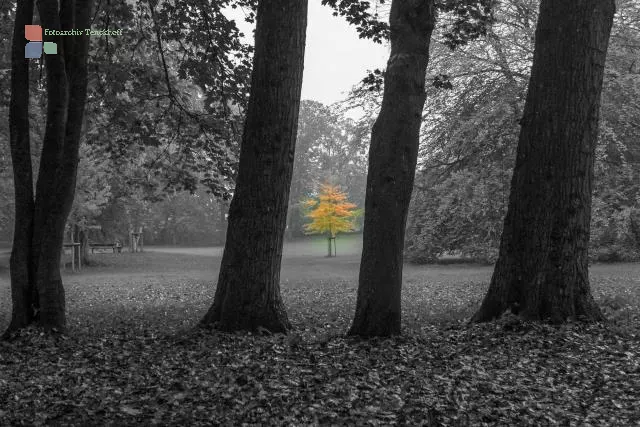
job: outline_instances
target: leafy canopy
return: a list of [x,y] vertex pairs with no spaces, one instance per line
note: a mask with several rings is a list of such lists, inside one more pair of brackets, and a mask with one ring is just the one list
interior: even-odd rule
[[305,229],[308,234],[319,234],[328,233],[333,239],[340,232],[352,231],[354,228],[354,219],[360,212],[356,209],[356,205],[347,201],[347,195],[336,186],[329,184],[322,184],[321,191],[317,199],[308,199],[303,202],[306,208],[310,209],[309,214],[305,215],[313,221],[309,224],[305,225]]

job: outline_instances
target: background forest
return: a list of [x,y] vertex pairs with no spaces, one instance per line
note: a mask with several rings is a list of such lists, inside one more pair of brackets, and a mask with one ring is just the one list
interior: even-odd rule
[[[154,15],[144,3],[129,1],[96,12],[96,21],[139,30],[120,37],[92,38],[89,91],[76,197],[69,224],[98,225],[103,232],[92,231],[93,241],[126,240],[129,230],[143,226],[146,244],[191,245],[218,245],[224,242],[228,201],[233,189],[251,59],[252,46],[242,43],[239,30],[223,13],[227,2],[193,3],[192,8],[162,5]],[[429,83],[420,147],[419,168],[407,227],[406,254],[411,262],[436,262],[444,253],[483,262],[495,262],[504,217],[521,113],[528,83],[538,2],[525,0],[503,0],[495,10],[496,23],[487,36],[450,51],[442,35],[448,22],[442,19],[434,35],[428,74]],[[638,99],[640,95],[640,34],[638,30],[640,7],[634,0],[619,1],[607,60],[597,153],[590,256],[597,261],[624,261],[640,259],[640,150],[638,142]],[[348,98],[331,106],[307,99],[301,105],[286,237],[303,237],[306,220],[300,202],[316,193],[323,181],[340,185],[360,208],[364,206],[367,151],[371,128],[380,106],[382,71],[376,70],[355,87]],[[0,241],[11,242],[13,217],[13,190],[6,121],[0,127],[0,201]],[[33,143],[37,144],[43,134],[44,88],[38,61],[33,61],[32,125]],[[10,44],[3,44],[0,54],[1,89],[0,114],[8,115],[9,97]],[[9,39],[14,10],[11,2],[3,2],[1,12],[3,39]],[[193,21],[189,16],[205,9],[211,12],[211,20]],[[202,63],[209,60],[217,66],[202,74]],[[185,40],[179,28],[191,28]],[[163,28],[162,39],[158,38],[157,29]]]
[[[92,38],[89,89],[75,202],[68,225],[99,225],[102,232],[93,232],[94,241],[126,241],[129,231],[142,226],[147,244],[218,245],[224,243],[225,219],[235,177],[251,61],[252,46],[241,43],[239,29],[222,14],[228,2],[186,2],[176,7],[163,3],[158,14],[152,15],[145,2],[128,1],[96,12],[96,25],[136,28],[121,37]],[[368,128],[358,127],[335,106],[330,107],[311,100],[302,102],[288,232],[289,237],[302,237],[304,218],[299,202],[318,192],[320,183],[331,182],[345,188],[353,201],[363,205]],[[0,241],[11,242],[13,228],[13,187],[6,121],[1,131],[1,184]],[[34,90],[31,101],[33,159],[37,173],[38,143],[43,136],[45,104],[44,85],[37,61],[32,61]],[[10,44],[3,44],[0,68],[3,72],[1,114],[8,115],[10,86]],[[3,37],[9,40],[14,10],[11,2],[3,2],[1,14]],[[206,10],[211,14],[210,21],[190,22],[192,16]],[[206,38],[184,37],[180,29],[187,27],[191,34],[207,34]],[[215,66],[212,73],[203,73],[203,63],[210,60]],[[163,29],[162,40],[158,38],[159,27]]]

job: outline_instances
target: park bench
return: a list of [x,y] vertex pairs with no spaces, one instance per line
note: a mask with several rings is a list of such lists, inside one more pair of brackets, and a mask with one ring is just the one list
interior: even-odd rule
[[90,243],[89,246],[90,249],[92,254],[94,254],[96,250],[100,251],[101,252],[105,250],[109,250],[113,252],[114,253],[121,253],[122,249],[122,245],[118,242],[114,242],[116,243]]

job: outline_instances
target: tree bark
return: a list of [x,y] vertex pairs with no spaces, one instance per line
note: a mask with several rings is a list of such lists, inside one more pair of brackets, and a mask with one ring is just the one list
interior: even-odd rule
[[590,227],[594,153],[597,139],[598,116],[606,55],[615,7],[614,0],[576,0],[568,2],[542,0],[536,33],[533,65],[521,128],[507,214],[505,219],[499,255],[487,295],[472,321],[479,322],[492,320],[510,309],[524,318],[539,321],[563,322],[569,319],[602,320],[603,316],[592,298],[588,276],[588,246]]
[[434,0],[392,0],[390,21],[391,31],[391,51],[384,79],[384,90],[381,110],[372,130],[366,193],[363,244],[355,318],[348,335],[373,336],[386,336],[401,333],[401,295],[404,237],[408,209],[412,190],[417,159],[420,127],[425,98],[425,77],[429,56],[430,39],[435,23]]
[[[53,209],[61,200],[54,196],[58,169],[63,160],[65,115],[68,102],[68,84],[65,72],[65,52],[61,42],[63,37],[46,36],[43,40],[56,42],[60,51],[56,56],[43,54],[46,68],[47,114],[43,145],[36,187],[34,225],[33,231],[31,268],[35,275],[40,302],[40,323],[46,325],[53,321],[49,328],[64,329],[64,295],[61,291],[62,283],[59,268],[59,264],[64,234],[64,223],[61,230],[55,230],[52,236],[50,232],[52,224],[57,219]],[[38,0],[37,5],[43,28],[62,29],[58,14],[58,6],[54,1]]]
[[80,256],[82,261],[82,265],[88,265],[91,261],[89,253],[89,228],[81,228],[78,234],[78,241],[81,245],[80,246]]
[[11,94],[9,119],[11,152],[13,168],[15,202],[14,229],[13,244],[10,261],[11,290],[12,294],[12,317],[7,332],[23,328],[34,322],[39,305],[34,276],[29,268],[31,253],[31,243],[33,228],[34,203],[33,194],[33,171],[31,159],[29,129],[29,60],[24,58],[25,41],[24,34],[24,26],[32,24],[34,8],[33,0],[24,0],[17,4],[12,46]]
[[[23,157],[29,151],[24,146],[24,136],[21,143],[16,142],[14,151],[18,158],[18,165],[14,167],[14,174],[28,173],[15,182],[25,188],[23,194],[17,193],[21,211],[27,214],[30,205],[32,215],[16,216],[16,230],[20,230],[19,238],[14,243],[11,267],[14,308],[13,318],[18,319],[9,326],[8,332],[21,328],[35,320],[37,314],[38,323],[47,330],[65,331],[65,297],[59,266],[66,222],[73,202],[79,153],[80,136],[87,92],[87,69],[86,65],[89,41],[86,35],[70,37],[46,35],[44,40],[58,43],[58,55],[44,55],[46,68],[48,101],[46,126],[36,188],[35,203],[32,190],[26,191],[26,185],[32,188],[32,167]],[[43,28],[58,30],[89,27],[92,0],[62,0],[58,10],[58,2],[38,0],[38,9]],[[34,307],[14,303],[25,290],[24,277],[29,279],[29,287],[38,291],[28,302]],[[28,100],[28,88],[14,86],[15,96]],[[28,76],[28,67],[20,68],[20,61],[14,61],[12,65]],[[15,30],[23,37],[24,25]],[[20,125],[28,127],[28,118],[24,118]]]
[[234,196],[229,211],[227,235],[214,302],[201,324],[214,324],[217,328],[225,331],[266,329],[272,332],[285,332],[291,327],[280,295],[279,284],[283,242],[292,173],[302,81],[307,15],[307,0],[272,0],[260,2],[258,7],[254,59],[249,103],[241,148],[239,169]]

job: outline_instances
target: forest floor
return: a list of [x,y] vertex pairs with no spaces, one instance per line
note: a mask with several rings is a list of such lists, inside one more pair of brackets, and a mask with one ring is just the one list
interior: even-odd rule
[[[0,342],[0,425],[267,425],[612,425],[640,425],[640,264],[593,265],[590,272],[594,295],[611,321],[594,325],[573,324],[557,327],[527,323],[510,316],[493,323],[469,326],[465,323],[485,294],[492,267],[468,265],[405,266],[403,294],[403,336],[365,341],[344,337],[355,307],[359,258],[355,245],[338,245],[338,258],[325,258],[326,247],[319,242],[309,247],[297,242],[285,249],[282,272],[282,295],[295,331],[288,336],[232,335],[193,329],[212,302],[220,259],[220,249],[150,248],[144,253],[94,256],[100,265],[65,275],[69,332],[66,336],[48,337],[29,329],[9,342]],[[10,304],[6,259],[0,261],[0,330],[8,324]]]

